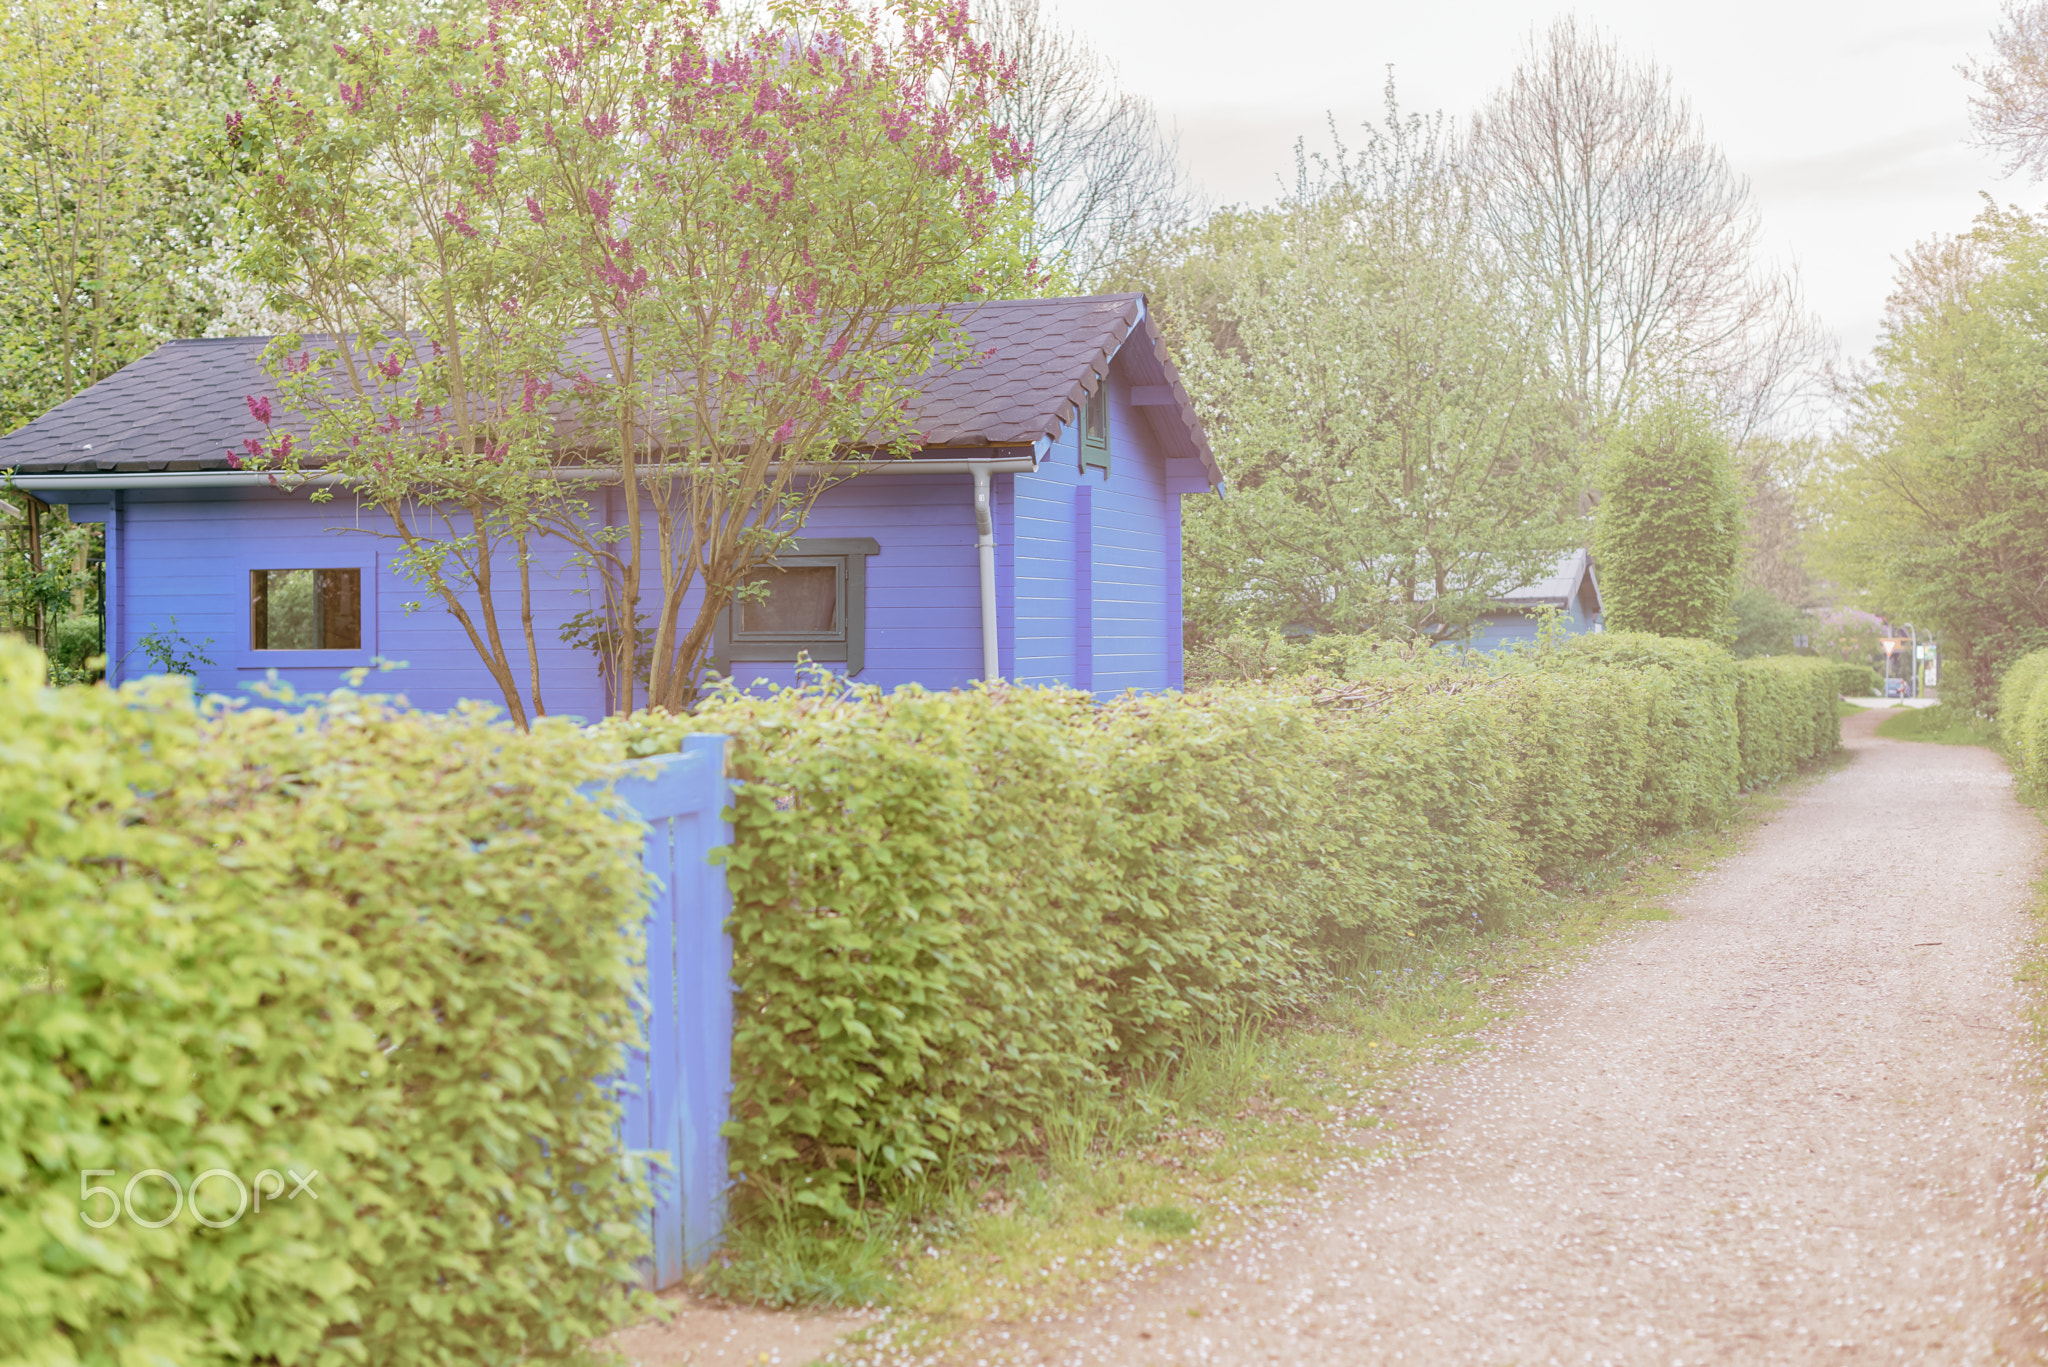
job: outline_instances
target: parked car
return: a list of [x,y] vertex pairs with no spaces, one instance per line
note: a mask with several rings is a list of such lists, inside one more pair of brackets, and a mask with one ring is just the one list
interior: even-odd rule
[[1889,698],[1905,698],[1909,696],[1909,680],[1902,678],[1886,678],[1884,682],[1884,697]]

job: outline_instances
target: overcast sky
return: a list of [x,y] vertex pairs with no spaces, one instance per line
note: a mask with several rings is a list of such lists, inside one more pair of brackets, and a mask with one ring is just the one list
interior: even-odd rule
[[[1986,51],[1998,0],[1724,0],[1718,4],[1606,0],[1568,8],[1617,36],[1629,53],[1651,56],[1667,67],[1759,200],[1771,249],[1798,266],[1811,306],[1852,354],[1868,353],[1892,274],[1892,256],[1918,240],[1967,227],[1984,191],[2033,208],[2048,198],[2048,187],[2001,178],[1997,159],[1968,145],[1967,86],[1957,63]],[[1378,112],[1385,68],[1392,63],[1404,109],[1468,116],[1512,69],[1530,33],[1566,9],[1532,0],[1413,0],[1347,5],[1329,0],[1048,0],[1048,6],[1116,64],[1125,87],[1150,96],[1180,134],[1183,155],[1214,204],[1270,201],[1280,174],[1291,175],[1296,137],[1327,147],[1324,110],[1350,128]]]

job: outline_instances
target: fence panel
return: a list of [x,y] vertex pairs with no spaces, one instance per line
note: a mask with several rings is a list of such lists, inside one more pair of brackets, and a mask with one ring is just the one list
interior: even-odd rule
[[651,1286],[664,1289],[711,1255],[721,1238],[727,1180],[725,1144],[718,1130],[729,1114],[732,1027],[731,944],[723,928],[731,907],[724,871],[708,862],[711,851],[730,842],[732,829],[720,816],[728,801],[723,736],[687,736],[680,754],[635,762],[631,775],[618,781],[614,791],[648,827],[643,860],[656,881],[647,921],[647,1050],[636,1051],[629,1064],[622,1141],[624,1148],[662,1153],[666,1161],[649,1175],[653,1185]]

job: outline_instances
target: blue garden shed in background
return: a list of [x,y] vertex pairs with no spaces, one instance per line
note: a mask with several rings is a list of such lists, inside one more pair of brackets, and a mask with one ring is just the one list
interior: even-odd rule
[[1484,652],[1536,641],[1544,613],[1556,611],[1566,632],[1573,634],[1602,630],[1603,622],[1599,584],[1591,555],[1582,548],[1563,555],[1550,575],[1502,596],[1473,626],[1467,648]]
[[[954,688],[984,677],[1073,686],[1101,694],[1181,686],[1181,497],[1222,490],[1218,465],[1141,295],[988,302],[954,310],[973,342],[974,362],[925,376],[915,420],[924,442],[913,458],[875,460],[824,491],[781,564],[769,602],[726,614],[713,663],[740,681],[792,682],[798,652],[864,683]],[[247,402],[269,388],[258,362],[267,338],[173,341],[0,440],[0,463],[21,489],[106,526],[107,651],[114,680],[149,671],[139,642],[172,626],[212,660],[195,671],[199,690],[233,694],[273,669],[303,693],[335,687],[347,670],[383,659],[407,664],[397,683],[415,705],[439,710],[466,698],[497,702],[499,690],[451,618],[393,566],[398,554],[381,516],[340,490],[330,503],[231,466],[227,453],[260,431]],[[534,570],[538,659],[551,712],[597,716],[607,709],[596,655],[560,642],[562,624],[602,607],[601,590],[560,545],[543,540]]]

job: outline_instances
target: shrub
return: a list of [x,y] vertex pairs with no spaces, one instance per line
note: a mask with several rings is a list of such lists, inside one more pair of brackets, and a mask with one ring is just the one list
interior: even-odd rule
[[2048,791],[2048,649],[2028,653],[2008,669],[1999,682],[1997,719],[1998,733],[2022,793],[2037,797]]
[[1834,688],[1839,697],[1861,697],[1880,696],[1882,692],[1882,678],[1872,666],[1858,662],[1829,662],[1835,671]]
[[1838,693],[1839,665],[1796,655],[1745,659],[1735,663],[1740,741],[1740,782],[1747,789],[1782,778],[1802,764],[1832,751],[1839,743]]
[[[576,729],[556,724],[519,736],[472,712],[436,717],[345,694],[301,711],[196,710],[183,683],[157,679],[120,689],[45,689],[35,654],[0,643],[0,900],[12,913],[0,960],[0,1284],[0,1360],[446,1364],[565,1357],[627,1315],[646,1184],[616,1154],[617,1104],[603,1085],[638,1032],[631,1004],[641,891],[637,832],[580,793],[603,759]],[[236,1219],[232,1179],[202,1185],[204,1225],[188,1210],[156,1230],[125,1217],[100,1230],[80,1222],[81,1174],[91,1168],[120,1194],[127,1176],[157,1168],[186,1188],[211,1168],[251,1185],[260,1171],[319,1173],[307,1196],[277,1199]]]
[[[1535,875],[1551,879],[1639,838],[1652,823],[1645,794],[1652,760],[1651,722],[1661,684],[1637,672],[1592,666],[1571,658],[1572,667],[1523,670],[1494,684],[1502,726],[1516,757],[1508,816]],[[1550,666],[1564,665],[1569,657],[1547,659]]]
[[1736,635],[1732,602],[1742,538],[1742,497],[1729,449],[1709,416],[1682,403],[1666,403],[1614,432],[1600,472],[1601,499],[1595,513],[1595,546],[1607,626],[1622,631],[1728,642]]
[[[1043,1120],[1236,1019],[1297,1011],[1372,952],[1434,925],[1501,926],[1532,887],[1660,829],[1717,818],[1739,790],[1833,744],[1828,665],[1731,659],[1705,643],[1612,633],[1498,658],[1342,652],[1353,679],[1295,678],[1106,703],[1060,689],[880,694],[833,683],[756,698],[725,691],[692,717],[638,717],[585,732],[551,721],[517,734],[472,711],[433,717],[344,693],[300,710],[199,709],[170,680],[110,691],[44,689],[33,653],[0,647],[0,899],[18,911],[0,959],[0,1360],[447,1364],[563,1357],[628,1314],[646,1188],[614,1149],[618,1107],[603,1085],[635,1035],[640,836],[582,793],[616,755],[670,749],[690,729],[732,736],[735,1055],[730,1151],[745,1192],[845,1219],[863,1198],[1046,1143]],[[319,1169],[322,1200],[266,1205],[260,1219],[90,1230],[77,1222],[71,1186],[85,1169],[197,1175]]]
[[1325,634],[1291,638],[1273,632],[1265,635],[1241,634],[1198,642],[1187,649],[1184,670],[1189,689],[1307,677],[1348,679],[1414,672],[1440,673],[1447,669],[1481,667],[1479,660],[1423,640],[1391,639],[1366,635]]
[[[1742,667],[1705,642],[1600,634],[1500,659],[1407,655],[1347,681],[1310,674],[1098,705],[1082,693],[999,687],[944,694],[846,689],[836,681],[764,697],[720,694],[692,718],[636,718],[604,729],[639,754],[667,750],[689,729],[732,736],[735,838],[728,857],[738,995],[730,1153],[746,1194],[846,1218],[858,1202],[949,1166],[973,1165],[1042,1143],[1041,1119],[1176,1055],[1192,1033],[1303,1007],[1366,954],[1436,924],[1501,925],[1532,887],[1661,829],[1717,818],[1744,784],[1834,744],[1826,666],[1766,660]],[[1354,670],[1371,656],[1330,640],[1322,648]]]
[[[183,686],[155,679],[121,689],[44,689],[41,657],[4,639],[0,646],[0,901],[10,912],[0,948],[0,1260],[0,1359],[19,1362],[225,1362],[231,1351],[303,1359],[319,1348],[331,1320],[354,1317],[347,1225],[338,1202],[284,1201],[222,1231],[187,1217],[151,1229],[124,1219],[95,1230],[80,1215],[106,1216],[106,1197],[80,1198],[85,1187],[161,1169],[184,1181],[218,1167],[248,1180],[264,1169],[340,1173],[361,1138],[356,1088],[328,1097],[335,1080],[382,1072],[373,1033],[361,1023],[325,1017],[319,1006],[329,984],[360,982],[357,964],[325,962],[316,934],[272,920],[258,908],[186,895],[209,861],[207,848],[145,818],[139,792],[168,790],[201,759],[199,725]],[[227,1196],[218,1178],[206,1194]]]
[[[1605,632],[1573,638],[1569,649],[1554,656],[1558,668],[1583,670],[1595,666],[1640,675],[1648,689],[1646,762],[1640,799],[1644,818],[1653,829],[1673,829],[1716,818],[1724,812],[1739,788],[1740,759],[1735,664],[1726,651],[1705,641],[1670,638],[1639,632]],[[1596,672],[1582,686],[1597,689],[1609,674]]]

